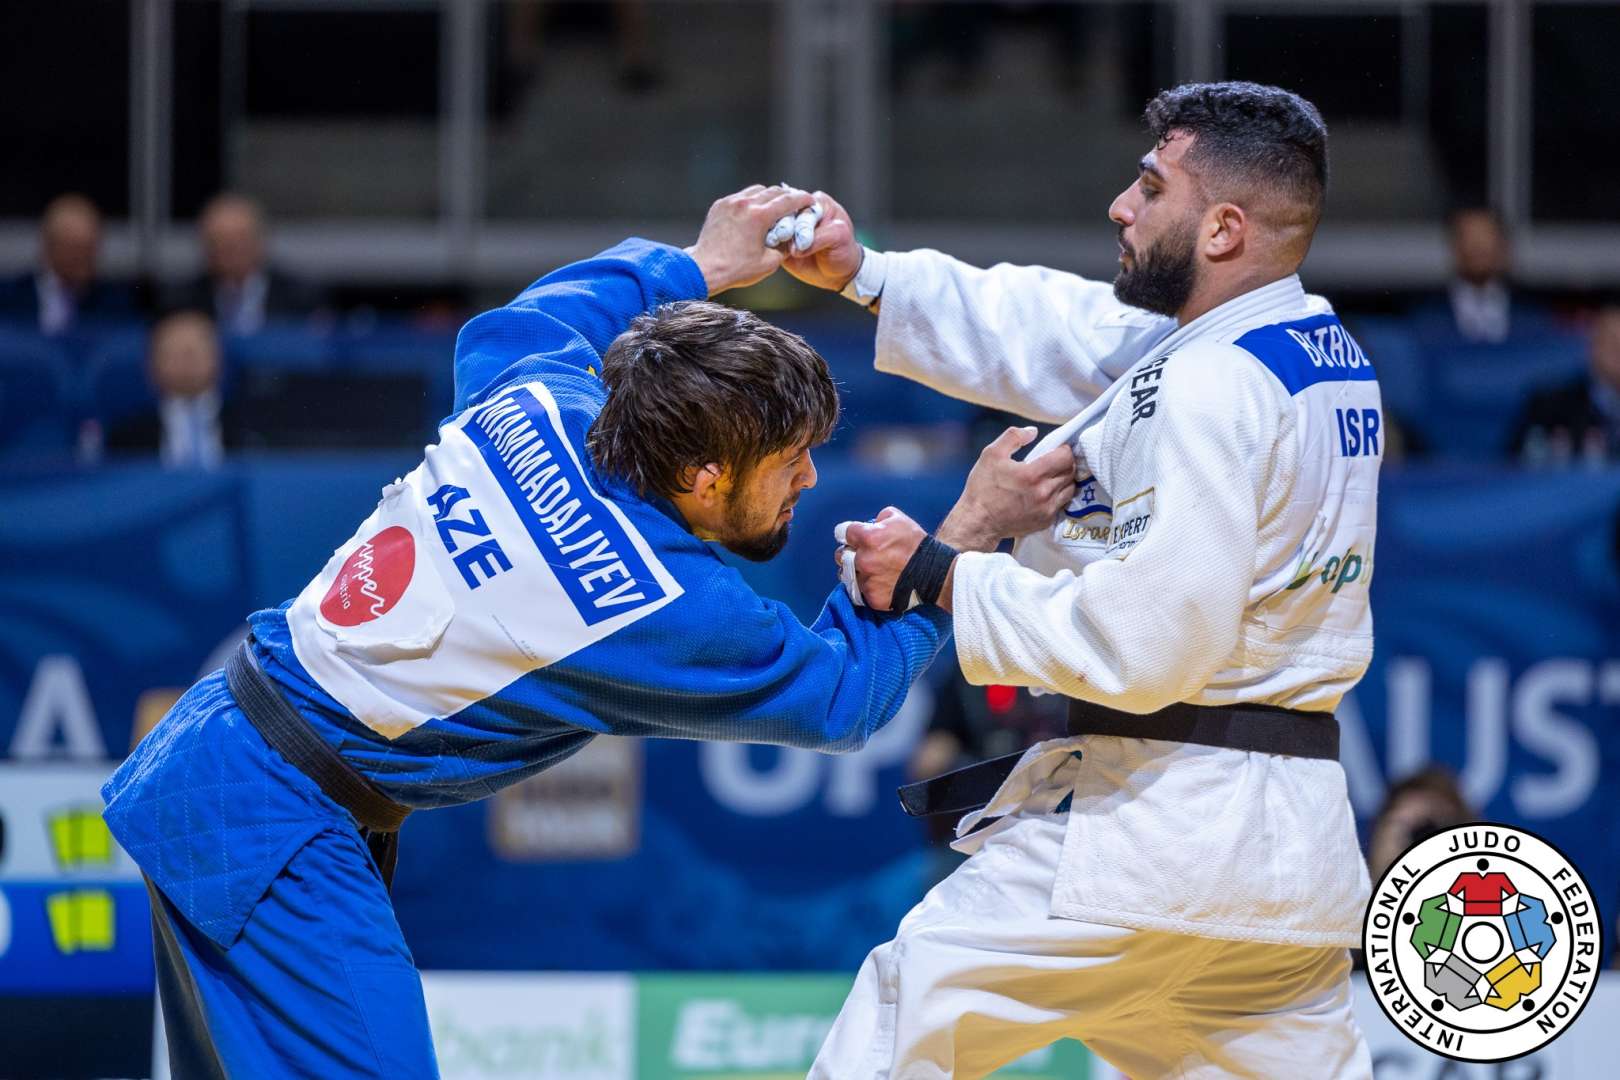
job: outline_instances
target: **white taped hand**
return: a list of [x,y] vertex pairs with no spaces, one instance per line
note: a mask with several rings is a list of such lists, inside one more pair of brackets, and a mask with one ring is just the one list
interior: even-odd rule
[[815,228],[825,213],[818,201],[795,215],[784,215],[773,225],[766,237],[766,247],[778,247],[791,240],[794,251],[800,253],[807,251],[813,242]]
[[[859,522],[845,521],[834,525],[834,536],[837,547],[835,553],[839,567],[839,580],[853,604],[858,607],[867,606],[858,581],[855,564],[856,553],[847,546],[847,531],[849,526]],[[915,590],[911,590],[904,610],[909,610],[920,605],[922,601]],[[859,524],[874,524],[871,520]]]
[[858,607],[866,606],[857,579],[855,565],[855,552],[846,546],[847,528],[857,522],[845,521],[834,526],[834,535],[837,546],[836,553],[839,566],[839,579],[853,604]]

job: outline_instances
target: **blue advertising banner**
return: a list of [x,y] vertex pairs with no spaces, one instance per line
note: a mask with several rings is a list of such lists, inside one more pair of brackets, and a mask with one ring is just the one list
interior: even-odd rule
[[[760,747],[600,739],[573,760],[481,804],[415,815],[406,826],[395,900],[408,939],[423,968],[852,970],[921,894],[928,860],[921,827],[900,813],[893,792],[933,707],[930,688],[919,687],[900,717],[859,754],[835,757]],[[1389,781],[1434,760],[1453,767],[1482,816],[1529,827],[1561,846],[1585,872],[1612,920],[1620,889],[1620,578],[1615,539],[1620,473],[1403,472],[1386,471],[1372,584],[1379,649],[1370,674],[1340,712],[1352,798],[1363,824],[1377,809]],[[0,765],[9,775],[74,761],[106,772],[191,680],[218,663],[249,610],[294,596],[409,460],[349,457],[246,461],[215,474],[179,475],[141,467],[0,479],[0,725]],[[757,587],[811,618],[833,584],[830,534],[836,520],[873,515],[888,499],[929,523],[943,515],[960,486],[959,474],[893,478],[830,462],[801,505],[792,543],[777,562],[744,568]],[[40,851],[79,851],[87,841],[51,837],[53,808],[15,809],[0,795],[0,904],[40,909],[0,934],[0,993],[66,986],[38,972],[50,896],[72,880],[93,894],[99,870],[67,867],[43,854],[23,865],[24,837]],[[99,949],[106,926],[117,943],[140,935],[121,907],[145,901],[120,870],[99,897],[57,902],[58,919],[77,954],[108,956],[102,990],[129,985],[120,945]]]

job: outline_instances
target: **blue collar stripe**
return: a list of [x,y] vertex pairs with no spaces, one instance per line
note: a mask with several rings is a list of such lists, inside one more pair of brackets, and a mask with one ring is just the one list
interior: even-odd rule
[[1257,328],[1236,339],[1234,344],[1248,351],[1277,376],[1292,396],[1317,383],[1333,381],[1374,381],[1376,376],[1370,360],[1333,314],[1324,314],[1305,319]]

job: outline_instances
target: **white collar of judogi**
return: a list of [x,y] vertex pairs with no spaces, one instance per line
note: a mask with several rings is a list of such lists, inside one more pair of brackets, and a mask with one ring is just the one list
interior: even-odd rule
[[[1303,311],[1307,304],[1307,296],[1297,274],[1291,275],[1246,292],[1212,309],[1171,333],[1137,361],[1166,355],[1199,340],[1219,340],[1244,327],[1266,325],[1279,321],[1285,316]],[[1075,441],[1080,433],[1104,414],[1119,390],[1128,380],[1124,376],[1114,381],[1098,398],[1079,414],[1047,435],[1028,455],[1031,459],[1055,447]]]

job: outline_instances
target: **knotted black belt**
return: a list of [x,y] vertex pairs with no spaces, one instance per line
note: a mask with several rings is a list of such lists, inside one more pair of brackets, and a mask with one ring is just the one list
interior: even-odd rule
[[388,797],[354,769],[299,715],[259,667],[248,642],[244,642],[225,664],[226,683],[243,713],[269,744],[318,785],[325,794],[355,817],[386,888],[390,890],[397,862],[399,828],[412,810]]
[[[1205,706],[1181,703],[1141,716],[1086,702],[1070,701],[1066,734],[1073,736],[1092,734],[1161,740],[1316,759],[1339,760],[1339,728],[1333,714],[1258,705]],[[991,800],[1022,757],[1022,752],[994,758],[899,788],[902,807],[912,816],[967,812],[981,808]]]

